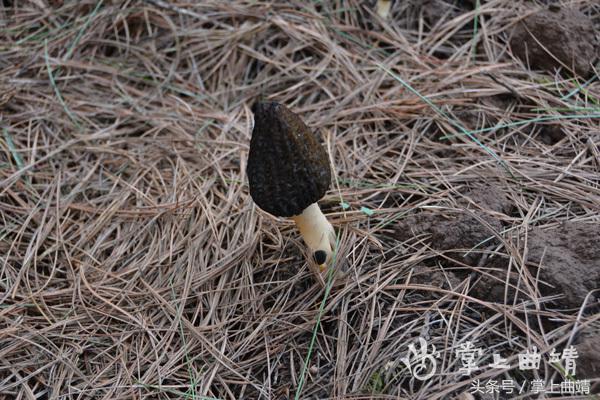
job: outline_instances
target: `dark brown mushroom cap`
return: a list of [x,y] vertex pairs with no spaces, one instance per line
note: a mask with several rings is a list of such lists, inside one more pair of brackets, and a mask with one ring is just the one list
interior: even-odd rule
[[257,102],[252,107],[255,122],[251,140],[247,170],[250,193],[255,203],[262,209],[276,216],[287,217],[301,214],[303,210],[323,197],[329,187],[331,175],[327,153],[316,137],[296,114],[283,105],[275,102]]

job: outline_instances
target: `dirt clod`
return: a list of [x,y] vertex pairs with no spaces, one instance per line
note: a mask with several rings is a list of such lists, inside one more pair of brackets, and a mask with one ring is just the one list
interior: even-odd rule
[[592,66],[594,61],[598,56],[598,44],[592,20],[580,11],[569,9],[554,9],[542,10],[527,17],[517,24],[509,41],[513,52],[519,59],[535,68],[552,71],[556,68],[566,66],[582,76],[587,76],[593,71]]
[[562,128],[556,125],[545,125],[540,130],[540,137],[542,142],[549,145],[553,145],[557,143],[565,137],[565,133]]
[[541,292],[548,295],[562,293],[565,297],[561,304],[570,307],[579,307],[589,291],[600,287],[600,246],[600,226],[596,224],[590,224],[575,222],[569,222],[552,229],[546,230],[537,227],[528,234],[528,247],[527,260],[530,265],[541,265],[540,280],[547,282],[550,286],[540,283]]
[[[481,244],[486,246],[495,241],[494,235],[502,230],[502,222],[490,213],[504,213],[510,210],[511,204],[503,193],[498,189],[492,186],[486,186],[472,189],[465,194],[465,198],[458,200],[460,209],[451,210],[444,213],[436,212],[437,213],[424,212],[408,217],[395,228],[396,237],[401,240],[409,240],[413,237],[417,237],[429,234],[431,245],[434,249],[442,251],[460,249],[467,251]],[[474,262],[478,257],[471,255],[461,261],[469,263]]]
[[579,379],[583,378],[588,379],[600,378],[600,352],[597,350],[600,349],[600,323],[595,323],[597,324],[585,328],[580,334],[575,346],[579,357],[577,363],[576,375]]
[[452,273],[450,271],[446,272],[440,269],[430,268],[420,265],[415,267],[414,274],[411,279],[411,283],[422,284],[444,289],[451,290],[456,289],[462,281]]
[[423,4],[423,12],[426,19],[430,24],[434,25],[445,19],[449,20],[457,17],[463,13],[467,12],[473,8],[473,4],[469,1],[455,0],[426,0]]
[[[548,296],[562,294],[562,298],[553,301],[561,308],[579,308],[588,292],[600,286],[600,249],[595,245],[600,239],[600,228],[593,224],[577,223],[566,223],[558,227],[550,229],[535,228],[528,233],[527,244],[527,263],[533,276],[537,275],[537,267],[541,266],[538,286],[542,296]],[[505,294],[509,300],[515,297],[515,287],[519,288],[519,298],[528,298],[528,290],[520,281],[518,272],[513,267],[510,277],[507,278],[508,268],[508,260],[504,257],[494,257],[485,263],[486,273],[481,275],[472,292],[475,297],[497,302],[504,302]]]

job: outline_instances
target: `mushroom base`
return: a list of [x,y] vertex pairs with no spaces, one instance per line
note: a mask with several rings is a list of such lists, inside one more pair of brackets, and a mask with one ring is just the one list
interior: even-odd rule
[[322,267],[331,261],[333,250],[335,246],[335,232],[332,225],[326,218],[320,209],[317,203],[313,203],[303,211],[300,215],[292,217],[296,224],[306,244],[309,248],[316,262],[319,258],[318,252],[325,252],[326,256],[325,262],[319,263]]
[[378,0],[376,4],[376,11],[379,16],[384,19],[386,19],[389,15],[391,7],[391,0]]

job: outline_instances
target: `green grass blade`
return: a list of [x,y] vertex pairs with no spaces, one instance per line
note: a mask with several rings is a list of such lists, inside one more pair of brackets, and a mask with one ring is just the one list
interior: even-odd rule
[[22,158],[15,146],[11,136],[10,135],[7,128],[5,126],[3,129],[3,136],[11,153],[11,154],[17,165],[20,170],[24,167],[24,163]]
[[59,101],[65,111],[69,117],[69,118],[78,129],[82,128],[81,127],[75,116],[67,106],[57,85],[53,75],[53,71],[49,61],[48,49],[47,44],[48,42],[46,38],[44,41],[44,57],[47,70],[50,82]]
[[94,18],[103,2],[103,0],[97,2],[96,6],[88,16],[85,22],[77,34],[73,42],[65,55],[64,59],[69,59],[74,51],[75,47],[79,42],[84,33],[90,25],[93,19]]
[[314,327],[309,345],[308,352],[303,364],[297,389],[294,398],[296,400],[300,399],[301,392],[305,381],[306,375],[316,340],[318,330],[320,326],[322,317],[324,313],[326,303],[333,285],[333,280],[335,268],[334,268],[337,257],[337,250],[339,247],[339,230],[336,240],[336,249],[333,255],[331,265],[328,267],[327,282],[324,295],[319,307],[317,315],[317,319]]

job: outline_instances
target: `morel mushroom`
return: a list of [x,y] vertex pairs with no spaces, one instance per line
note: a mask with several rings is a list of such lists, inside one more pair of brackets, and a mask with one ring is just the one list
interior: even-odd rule
[[250,194],[256,204],[265,211],[275,216],[290,217],[295,221],[306,244],[311,251],[315,262],[322,268],[330,261],[335,242],[335,231],[320,209],[317,201],[323,197],[330,185],[331,175],[327,153],[316,137],[296,114],[283,105],[275,102],[258,102],[253,105],[254,123],[247,167]]

